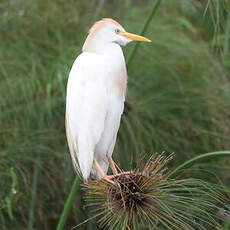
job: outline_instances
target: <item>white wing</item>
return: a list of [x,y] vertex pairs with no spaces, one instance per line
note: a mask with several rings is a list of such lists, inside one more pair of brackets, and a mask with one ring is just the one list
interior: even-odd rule
[[72,159],[75,169],[82,172],[83,178],[88,178],[92,167],[95,147],[99,140],[104,129],[104,123],[106,115],[107,100],[106,93],[106,82],[103,76],[105,75],[103,66],[103,62],[98,54],[84,52],[75,60],[70,73],[67,86],[66,107],[66,130],[68,143]]

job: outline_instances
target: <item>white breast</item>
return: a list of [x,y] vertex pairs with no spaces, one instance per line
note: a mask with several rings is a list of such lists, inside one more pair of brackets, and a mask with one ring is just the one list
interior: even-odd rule
[[118,45],[114,44],[109,47],[105,47],[103,54],[84,52],[78,57],[74,63],[70,73],[67,86],[66,109],[66,128],[67,136],[72,158],[74,164],[76,169],[80,170],[84,178],[88,178],[92,168],[93,157],[96,157],[99,163],[106,173],[108,166],[106,155],[111,155],[113,150],[120,121],[121,115],[123,111],[125,96],[127,78],[124,57],[121,49]]

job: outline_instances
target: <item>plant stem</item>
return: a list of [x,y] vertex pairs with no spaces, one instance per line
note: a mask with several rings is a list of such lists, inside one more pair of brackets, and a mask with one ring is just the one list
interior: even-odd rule
[[[161,0],[155,0],[153,5],[152,10],[149,15],[148,18],[147,18],[143,28],[142,29],[141,33],[139,34],[143,36],[146,32],[149,25],[153,17],[154,16],[157,9]],[[128,57],[127,62],[127,66],[129,66],[138,48],[140,44],[141,43],[136,42]]]
[[29,212],[29,219],[28,228],[29,230],[33,230],[34,216],[34,210],[36,202],[37,193],[38,179],[39,181],[40,171],[40,152],[38,152],[36,158],[34,165],[33,179],[32,186],[31,198]]
[[96,8],[95,13],[93,17],[92,23],[96,21],[98,19],[101,12],[105,3],[105,0],[100,0]]
[[179,172],[181,170],[189,167],[198,162],[206,160],[210,160],[217,157],[230,157],[230,151],[220,151],[216,152],[206,153],[195,157],[185,162],[174,169],[167,177],[167,178],[171,178],[176,176]]
[[0,207],[0,219],[2,224],[3,230],[6,230],[6,228],[5,225],[6,227],[4,216],[3,218],[2,209],[1,211],[2,207]]
[[225,30],[226,31],[224,36],[223,49],[224,56],[227,56],[229,52],[229,47],[230,31],[230,5],[229,3],[227,10],[227,17],[226,21],[227,21],[226,25]]
[[80,183],[80,179],[77,175],[72,186],[71,190],[67,199],[65,203],[65,205],[60,218],[57,226],[56,230],[63,230],[64,226],[70,211],[72,204],[74,198],[79,188]]

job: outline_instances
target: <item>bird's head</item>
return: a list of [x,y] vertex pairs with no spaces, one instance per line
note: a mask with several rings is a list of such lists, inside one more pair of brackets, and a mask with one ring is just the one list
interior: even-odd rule
[[111,43],[115,43],[119,45],[123,46],[134,40],[137,41],[151,42],[151,40],[150,40],[145,37],[134,34],[129,33],[125,31],[125,30],[119,23],[112,19],[108,18],[101,19],[103,20],[98,21],[93,25],[89,31],[89,34],[83,46],[83,51],[97,51],[100,47],[100,49],[104,47],[101,46]]

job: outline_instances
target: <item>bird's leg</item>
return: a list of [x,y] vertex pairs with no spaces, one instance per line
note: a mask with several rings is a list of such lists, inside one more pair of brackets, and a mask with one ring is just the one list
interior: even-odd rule
[[111,169],[113,173],[113,175],[119,174],[118,173],[118,172],[116,168],[115,163],[112,158],[113,157],[108,157],[109,164]]
[[95,166],[95,167],[99,172],[103,178],[107,176],[100,166],[95,157],[94,158],[93,162]]
[[88,180],[89,179],[83,179],[83,183],[87,185],[89,183]]
[[95,157],[94,158],[93,163],[95,167],[101,175],[102,177],[102,179],[104,179],[113,184],[115,183],[110,179],[108,177],[102,169],[98,163]]
[[[107,176],[109,179],[113,179],[121,175],[127,175],[131,173],[131,171],[129,171],[125,172],[121,170],[113,160],[112,157],[108,157],[109,164],[111,169],[112,169],[113,175]],[[119,170],[119,174],[117,170],[117,168]]]

